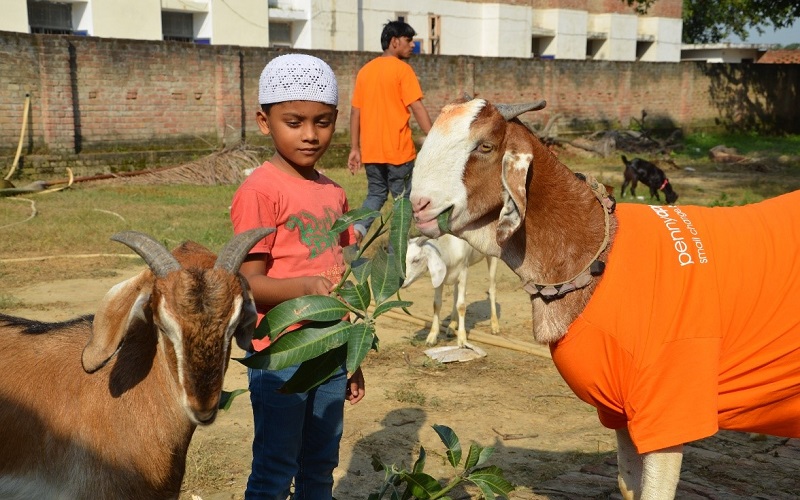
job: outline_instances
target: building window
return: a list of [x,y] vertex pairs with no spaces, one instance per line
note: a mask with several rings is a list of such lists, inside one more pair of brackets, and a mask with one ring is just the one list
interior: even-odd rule
[[430,49],[429,53],[436,55],[440,54],[441,21],[440,15],[429,15],[428,21],[429,29],[428,35],[429,39]]
[[72,8],[71,4],[28,0],[27,6],[29,22],[31,33],[48,34],[73,34],[72,15]]
[[645,56],[648,51],[653,47],[653,42],[647,41],[643,42],[639,40],[636,45],[636,61],[641,60],[641,58]]
[[536,58],[545,59],[553,59],[553,55],[545,55],[554,40],[554,36],[533,36],[531,40],[531,53],[532,57]]
[[586,59],[597,59],[603,48],[606,40],[602,39],[587,39],[586,54]]
[[163,40],[175,41],[192,42],[194,38],[193,19],[193,14],[189,13],[162,11],[161,15],[162,25],[162,32]]
[[271,47],[292,47],[292,33],[291,24],[286,22],[269,22],[269,41]]

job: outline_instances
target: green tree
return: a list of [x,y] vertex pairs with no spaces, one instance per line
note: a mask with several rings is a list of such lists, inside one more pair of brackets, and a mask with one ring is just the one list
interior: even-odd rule
[[[747,39],[749,29],[755,28],[759,33],[763,33],[766,28],[772,26],[777,29],[789,27],[800,17],[800,3],[796,0],[683,0],[683,25],[682,38],[684,43],[710,43],[719,42],[733,33],[743,40]],[[646,13],[657,0],[621,0],[640,13]]]
[[[277,370],[300,363],[297,373],[281,389],[286,392],[305,392],[325,381],[343,364],[351,374],[358,368],[370,350],[378,348],[378,338],[375,331],[375,322],[380,315],[394,308],[406,308],[412,303],[395,297],[403,281],[408,234],[411,223],[411,209],[409,200],[400,196],[394,203],[392,212],[385,218],[378,212],[363,208],[352,210],[338,219],[330,229],[330,233],[337,236],[352,224],[367,217],[380,216],[380,223],[376,232],[364,242],[355,259],[349,266],[331,296],[311,295],[289,300],[277,305],[267,313],[255,331],[254,338],[269,337],[272,342],[269,348],[237,361],[251,368]],[[380,247],[371,259],[361,258],[363,251],[388,231],[391,253]],[[232,398],[244,391],[224,394],[221,407],[229,406]],[[305,324],[288,335],[281,335],[286,329],[300,322]]]
[[425,472],[426,452],[424,448],[420,447],[419,457],[410,471],[383,463],[377,455],[372,455],[372,464],[375,472],[384,471],[384,481],[379,491],[369,495],[368,500],[382,500],[387,494],[391,500],[452,500],[448,493],[461,483],[470,482],[480,489],[480,498],[487,500],[504,499],[516,488],[504,478],[502,470],[495,466],[483,466],[494,452],[494,447],[482,447],[475,443],[471,444],[465,458],[463,455],[462,446],[458,437],[452,429],[443,425],[433,425],[434,429],[447,449],[446,454],[447,461],[457,474],[445,485]]

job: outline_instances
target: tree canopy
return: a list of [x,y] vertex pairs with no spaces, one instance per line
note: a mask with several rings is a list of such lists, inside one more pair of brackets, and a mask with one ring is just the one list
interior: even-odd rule
[[[800,2],[793,0],[683,0],[683,27],[682,38],[684,43],[712,43],[721,41],[733,33],[743,40],[747,39],[749,29],[755,28],[759,33],[764,33],[764,28],[771,25],[778,29],[792,26],[796,19],[800,17]],[[621,0],[641,13],[646,13],[657,0]]]

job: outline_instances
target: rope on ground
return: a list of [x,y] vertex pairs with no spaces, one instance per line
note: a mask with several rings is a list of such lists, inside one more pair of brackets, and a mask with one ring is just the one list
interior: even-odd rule
[[124,222],[127,222],[124,217],[123,217],[119,214],[115,212],[101,209],[96,209],[96,208],[92,210],[95,211],[107,214],[114,216],[118,218]]
[[28,117],[30,105],[30,94],[26,92],[26,96],[23,109],[23,118],[17,150],[10,170],[4,179],[9,180],[13,175],[18,165],[27,126]]
[[95,254],[84,254],[62,255],[54,255],[30,257],[0,259],[0,263],[12,263],[36,261],[44,260],[57,259],[91,258],[116,257],[142,259],[138,254],[126,254],[104,253],[97,253]]
[[[546,347],[540,345],[494,335],[485,333],[473,329],[468,332],[468,340],[531,354],[541,357],[551,358],[550,350]],[[415,316],[393,311],[387,311],[382,316],[393,318],[429,328],[433,325],[431,322]],[[446,328],[443,324],[440,329],[446,332]]]
[[46,181],[35,181],[23,187],[14,187],[10,182],[8,183],[11,187],[0,189],[0,197],[11,197],[22,194],[46,194],[61,191],[72,186],[74,182],[74,176],[72,170],[67,166],[68,179],[60,183],[65,183],[66,185],[58,187],[50,187],[53,183]]
[[0,227],[0,229],[4,229],[15,225],[24,223],[34,218],[37,214],[37,210],[34,201],[26,198],[10,198],[19,201],[24,201],[29,203],[31,208],[31,213],[26,219],[5,225]]

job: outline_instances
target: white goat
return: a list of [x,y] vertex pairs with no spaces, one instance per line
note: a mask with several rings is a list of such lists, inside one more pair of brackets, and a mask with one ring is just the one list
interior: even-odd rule
[[572,173],[515,116],[544,107],[544,101],[518,106],[494,106],[481,98],[453,103],[441,111],[416,159],[410,199],[419,231],[435,238],[444,230],[466,240],[484,254],[499,256],[522,279],[523,287],[531,296],[535,340],[550,345],[553,359],[562,376],[581,399],[596,407],[602,424],[617,431],[619,483],[624,499],[662,499],[676,496],[684,443],[713,435],[719,428],[800,438],[800,264],[800,191],[743,207],[719,208],[614,204],[600,183]]
[[130,230],[111,237],[135,250],[150,268],[110,289],[94,317],[87,316],[60,323],[44,323],[0,314],[0,432],[0,499],[157,499],[178,498],[185,469],[187,449],[196,426],[210,424],[216,416],[233,336],[241,347],[249,346],[256,318],[251,292],[238,270],[249,249],[273,229],[255,229],[234,237],[217,257],[197,243],[186,242],[172,253],[151,237]]
[[456,336],[459,348],[467,345],[467,336],[465,326],[466,302],[466,286],[469,267],[486,258],[489,274],[489,287],[488,291],[491,314],[491,332],[496,335],[500,331],[496,305],[496,284],[497,258],[482,254],[464,240],[448,234],[444,234],[438,238],[417,237],[409,240],[406,258],[406,277],[402,287],[408,287],[428,270],[434,290],[434,296],[432,326],[426,340],[427,345],[436,345],[440,325],[443,285],[453,285],[453,308],[448,329],[452,329],[453,323],[457,320]]

